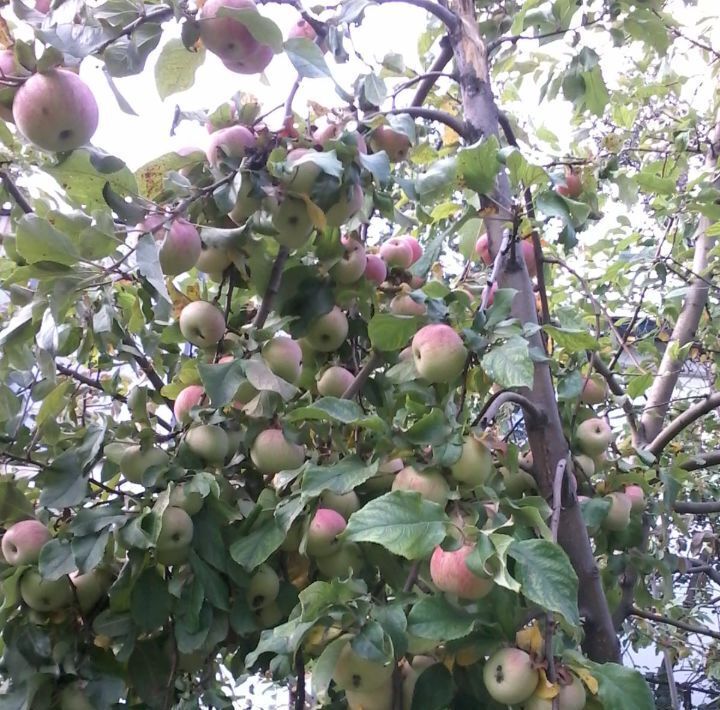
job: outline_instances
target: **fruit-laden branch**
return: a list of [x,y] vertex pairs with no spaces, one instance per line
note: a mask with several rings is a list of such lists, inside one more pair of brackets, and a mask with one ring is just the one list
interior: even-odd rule
[[[620,661],[619,645],[603,589],[585,524],[575,497],[570,495],[563,502],[557,540],[570,559],[579,579],[579,604],[584,620],[584,648],[588,656],[596,662]],[[470,0],[451,0],[450,6],[460,19],[450,38],[459,78],[467,138],[472,141],[499,134],[498,110],[491,88],[486,47],[478,33],[474,2]],[[533,386],[519,392],[544,414],[547,420],[541,428],[527,427],[539,489],[546,499],[551,499],[555,472],[559,462],[569,458],[568,446],[563,430],[548,362],[534,362]],[[512,303],[512,315],[523,324],[536,325],[538,321],[532,284],[523,259],[510,263],[508,259],[500,280],[500,287],[514,288],[517,292]],[[514,201],[507,175],[503,172],[498,175],[495,191],[492,196],[498,212],[485,222],[492,256],[496,254],[501,243],[504,221],[511,221],[510,209]],[[529,346],[541,352],[546,349],[539,330],[528,338]]]
[[354,399],[356,395],[360,392],[372,373],[383,361],[382,355],[376,351],[373,351],[368,360],[363,367],[357,374],[352,382],[341,397],[344,399]]
[[651,621],[668,625],[690,632],[720,640],[720,632],[708,628],[669,618],[655,613],[642,610],[636,607],[632,607],[630,611],[630,615],[645,619]]
[[409,105],[418,107],[422,105],[429,94],[437,79],[439,74],[443,71],[452,58],[452,48],[449,41],[449,37],[445,36],[440,41],[441,51],[418,86],[412,100]]
[[461,121],[446,112],[436,109],[421,107],[410,106],[381,112],[382,115],[402,114],[406,114],[414,118],[420,118],[441,123],[447,126],[462,138],[466,138],[466,128]]
[[278,251],[277,255],[273,264],[267,286],[265,291],[258,311],[253,321],[253,325],[259,329],[263,327],[272,307],[272,303],[279,290],[282,278],[283,268],[289,256],[289,250],[285,247],[281,246]]
[[592,363],[594,368],[605,380],[611,393],[619,397],[623,398],[622,408],[625,413],[629,428],[630,428],[632,441],[634,445],[637,443],[638,431],[638,426],[634,407],[622,387],[608,367],[597,354],[593,354],[592,359]]

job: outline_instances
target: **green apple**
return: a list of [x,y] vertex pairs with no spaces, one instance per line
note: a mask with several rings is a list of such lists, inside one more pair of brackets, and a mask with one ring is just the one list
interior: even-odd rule
[[354,381],[354,376],[350,371],[343,367],[335,365],[326,369],[317,381],[317,390],[320,395],[324,397],[332,397],[341,398],[344,393]]
[[287,155],[286,162],[287,173],[280,178],[288,191],[297,193],[310,194],[315,183],[322,172],[322,170],[318,164],[312,160],[312,156],[318,154],[314,150],[302,148],[298,148],[289,151]]
[[251,609],[258,610],[275,601],[278,596],[280,589],[280,581],[278,576],[274,569],[268,564],[261,564],[251,578],[249,585],[246,591],[246,598]]
[[422,327],[413,337],[412,346],[413,357],[417,371],[422,378],[432,383],[449,383],[458,378],[464,370],[467,357],[467,351],[460,336],[449,326],[441,323],[436,323]]
[[608,387],[607,382],[601,375],[591,375],[591,377],[585,381],[581,395],[581,400],[584,404],[591,405],[597,405],[606,401],[608,394]]
[[3,535],[1,543],[2,556],[9,565],[18,566],[33,564],[38,561],[41,549],[52,537],[47,527],[37,520],[22,520],[10,526]]
[[56,580],[43,579],[38,571],[34,569],[29,569],[21,576],[19,588],[20,595],[24,603],[32,610],[47,613],[57,611],[71,606],[74,600],[74,592],[66,575]]
[[359,184],[342,186],[337,202],[325,211],[325,215],[327,226],[332,227],[340,227],[344,224],[362,208],[364,200],[364,194],[362,188]]
[[260,433],[253,442],[250,451],[251,460],[261,474],[275,474],[284,470],[293,470],[300,467],[304,461],[305,451],[303,446],[288,441],[280,429],[269,429]]
[[346,237],[342,240],[344,248],[342,256],[338,262],[331,268],[330,274],[338,285],[348,285],[354,283],[360,279],[365,271],[367,260],[365,249],[361,243],[355,239]]
[[590,479],[595,473],[596,465],[594,459],[584,454],[578,454],[573,456],[573,459],[576,465],[576,469],[584,478]]
[[290,196],[286,196],[279,204],[272,215],[272,223],[278,233],[273,237],[282,245],[292,250],[302,247],[309,239],[313,230],[313,224],[306,203],[301,199]]
[[207,245],[202,241],[202,248],[199,256],[195,264],[195,266],[198,270],[208,274],[221,274],[229,267],[232,262],[232,258],[229,250],[219,247]]
[[447,503],[450,490],[447,482],[440,472],[430,469],[426,469],[420,472],[412,466],[407,466],[394,476],[391,488],[395,490],[415,491],[420,493],[424,499],[437,503],[443,506]]
[[84,574],[75,572],[70,575],[70,580],[75,589],[75,593],[81,612],[86,613],[92,610],[106,593],[112,583],[113,579],[111,573],[106,569],[96,568]]
[[224,461],[229,451],[229,441],[226,433],[219,425],[209,424],[195,426],[189,429],[185,436],[185,442],[189,450],[194,454],[205,461],[212,464],[221,465]]
[[504,648],[495,652],[487,661],[483,669],[483,679],[487,690],[491,697],[499,703],[513,705],[525,702],[533,694],[539,683],[539,673],[534,667],[530,655],[521,649],[515,648]]
[[293,384],[297,383],[301,375],[303,356],[302,350],[297,341],[289,337],[278,336],[266,342],[262,349],[262,355],[271,371],[276,375]]
[[406,662],[401,666],[403,710],[411,710],[414,693],[418,678],[424,670],[438,663],[438,660],[429,656],[415,655],[410,664]]
[[614,492],[605,497],[611,501],[611,506],[603,523],[603,526],[606,530],[618,532],[624,530],[629,525],[632,506],[632,501],[630,497],[624,493],[620,492]]
[[343,494],[335,493],[331,491],[326,491],[322,493],[319,500],[320,506],[324,508],[328,508],[334,510],[342,515],[347,520],[355,512],[360,508],[360,502],[355,491],[352,490]]
[[596,458],[605,451],[613,440],[613,434],[609,425],[604,419],[598,418],[589,418],[577,426],[575,437],[578,445],[581,451],[591,457]]
[[370,690],[356,690],[346,689],[345,694],[348,710],[393,710],[393,687],[392,676],[384,681],[384,683],[378,687]]
[[181,508],[191,516],[196,514],[202,509],[204,502],[204,497],[198,491],[189,491],[189,484],[185,483],[180,483],[174,487],[170,494],[169,501],[170,506]]
[[156,544],[156,556],[159,563],[165,565],[173,565],[183,563],[187,558],[193,536],[194,528],[192,520],[186,511],[178,507],[168,506],[163,513],[160,532]]
[[364,693],[375,690],[386,684],[393,674],[394,664],[389,662],[385,664],[362,657],[352,649],[350,638],[340,652],[333,673],[333,680],[340,689],[360,692]]
[[142,485],[144,475],[146,471],[152,467],[156,467],[167,468],[170,460],[166,451],[155,446],[143,449],[139,444],[127,447],[120,460],[120,469],[126,479],[131,482]]
[[370,144],[374,152],[383,151],[387,153],[390,162],[399,162],[406,159],[412,144],[409,137],[405,134],[387,125],[382,125],[375,128],[370,137]]
[[349,329],[349,325],[345,313],[335,305],[332,310],[312,322],[306,334],[305,338],[309,345],[315,350],[322,352],[331,352],[337,350],[341,345],[345,343]]
[[473,545],[467,544],[456,550],[448,551],[443,550],[441,546],[436,547],[431,557],[430,564],[430,575],[433,582],[440,591],[455,595],[463,599],[474,600],[483,598],[492,590],[494,583],[492,579],[484,578],[477,575],[470,570],[466,563],[466,559],[474,549]]
[[179,323],[180,330],[184,338],[192,344],[202,348],[214,347],[221,340],[226,331],[225,317],[218,307],[208,301],[193,301],[184,307],[180,314]]
[[326,577],[330,579],[346,579],[360,571],[364,563],[362,555],[358,546],[352,543],[340,544],[334,551],[327,555],[317,556],[315,562],[320,572]]
[[[586,707],[587,697],[586,692],[582,681],[574,675],[570,685],[561,685],[558,695],[558,710],[582,710]],[[553,710],[553,700],[541,697],[534,693],[529,699],[522,704],[520,710]]]
[[91,703],[83,688],[76,682],[62,688],[58,694],[59,710],[96,710],[95,706]]
[[262,629],[274,628],[276,626],[285,618],[285,614],[277,603],[273,601],[264,606],[258,610],[255,616],[258,626]]
[[492,454],[489,448],[481,441],[472,435],[468,435],[464,439],[460,458],[450,466],[452,477],[458,481],[474,487],[486,484],[495,471]]

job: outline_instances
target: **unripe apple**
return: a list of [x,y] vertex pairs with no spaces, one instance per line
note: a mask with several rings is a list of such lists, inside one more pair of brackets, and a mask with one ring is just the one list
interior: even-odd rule
[[36,146],[45,150],[57,152],[72,151],[88,143],[96,131],[98,124],[98,106],[90,89],[76,74],[65,69],[50,69],[45,72],[32,75],[18,90],[13,101],[13,116],[18,129],[23,136]]
[[365,278],[379,286],[386,280],[387,274],[387,266],[384,260],[380,257],[374,254],[368,254],[366,258],[366,265],[364,273]]
[[190,421],[190,412],[193,407],[200,405],[205,395],[205,389],[200,385],[190,385],[179,392],[173,406],[173,412],[176,420],[184,425]]
[[528,493],[537,489],[537,485],[532,475],[524,470],[520,470],[515,473],[510,473],[504,477],[504,484],[507,495],[512,498],[520,498],[524,493]]
[[341,398],[344,393],[354,380],[354,376],[350,371],[343,367],[339,366],[331,366],[323,372],[317,383],[317,390],[320,395],[324,397],[334,397]]
[[386,125],[382,125],[377,127],[370,136],[370,144],[374,152],[385,150],[391,163],[404,160],[407,156],[412,144],[408,136]]
[[156,241],[160,243],[158,253],[160,265],[165,275],[174,276],[186,272],[195,266],[202,252],[202,243],[197,228],[186,220],[181,218],[169,220],[167,215],[154,213],[147,217],[139,227],[143,231],[152,234]]
[[[0,50],[0,76],[7,77],[20,77],[28,75],[28,71],[18,63],[15,56],[15,52],[11,49]],[[18,89],[13,90],[11,87],[3,87],[6,93],[5,104],[0,104],[0,118],[8,122],[13,122],[12,102]]]
[[321,167],[307,156],[317,155],[316,151],[304,148],[298,148],[289,151],[286,158],[287,174],[280,177],[287,191],[306,194],[310,194],[315,183],[322,172]]
[[581,400],[584,404],[591,405],[597,405],[603,403],[607,399],[608,391],[608,386],[606,381],[601,375],[593,375],[585,381],[581,395]]
[[193,301],[184,307],[180,314],[179,323],[180,331],[187,341],[199,347],[204,348],[215,346],[219,342],[226,332],[225,317],[218,307],[208,301]]
[[578,445],[582,452],[594,458],[595,458],[604,452],[613,440],[613,434],[609,425],[604,419],[598,418],[591,418],[584,421],[577,427],[575,437]]
[[244,225],[250,216],[260,209],[263,200],[255,194],[252,179],[243,172],[243,178],[236,198],[235,205],[228,215],[235,224]]
[[194,531],[192,519],[186,511],[178,507],[168,506],[163,513],[160,532],[156,544],[156,558],[159,563],[165,565],[175,565],[184,562],[187,558]]
[[3,535],[0,547],[5,560],[9,565],[17,566],[33,564],[38,561],[41,549],[52,537],[47,527],[37,520],[22,520],[10,526]]
[[261,474],[275,474],[283,470],[293,470],[301,466],[305,457],[305,451],[303,446],[288,441],[280,429],[269,429],[260,433],[253,442],[250,450],[251,460]]
[[428,469],[421,472],[417,471],[413,466],[407,466],[396,474],[392,483],[392,490],[399,490],[414,491],[418,492],[426,499],[444,506],[447,502],[449,495],[449,487],[444,477],[439,472]]
[[420,376],[432,383],[448,383],[454,380],[463,372],[467,356],[467,351],[460,336],[448,325],[438,323],[425,326],[414,335],[412,342],[413,356],[416,368]]
[[84,574],[75,572],[70,575],[70,580],[75,590],[74,594],[77,599],[80,610],[84,613],[86,613],[93,609],[108,590],[113,580],[109,570],[96,568]]
[[222,274],[232,263],[232,258],[229,250],[220,247],[210,246],[202,242],[200,254],[195,264],[196,269],[207,274]]
[[139,445],[132,445],[127,447],[120,460],[120,469],[125,478],[129,481],[136,484],[142,484],[145,472],[152,467],[159,467],[166,468],[169,463],[169,457],[166,451],[158,447],[152,446],[148,448],[144,449]]
[[200,34],[203,43],[208,50],[219,56],[227,68],[238,73],[249,74],[262,72],[272,60],[273,53],[270,47],[257,41],[243,23],[228,16],[219,16],[221,8],[246,9],[256,9],[253,0],[207,0],[199,12]]
[[306,341],[314,350],[322,352],[331,352],[337,350],[345,341],[347,337],[349,326],[345,313],[338,307],[334,306],[332,310],[312,322],[305,336]]
[[226,433],[220,426],[212,424],[203,424],[192,427],[188,430],[185,437],[185,442],[189,450],[198,457],[211,464],[221,465],[224,461],[229,451],[229,441]]
[[534,693],[539,681],[538,671],[534,668],[530,655],[521,649],[513,648],[504,648],[495,652],[487,661],[483,669],[483,678],[487,691],[493,699],[502,704],[512,705],[525,702]]
[[352,185],[342,187],[337,202],[325,211],[326,224],[331,227],[339,227],[347,222],[362,208],[364,200],[364,194],[362,188],[359,184],[350,184]]
[[603,523],[603,526],[606,530],[618,532],[624,530],[629,525],[632,506],[632,500],[625,493],[619,492],[614,492],[605,497],[611,500],[611,506]]
[[169,501],[170,506],[177,507],[184,510],[191,516],[196,514],[202,509],[204,502],[204,498],[200,492],[189,490],[188,484],[182,483],[175,486],[170,494]]
[[266,342],[262,349],[262,355],[269,368],[274,374],[290,383],[295,384],[299,380],[302,369],[303,354],[300,346],[297,341],[289,337],[278,336]]
[[397,294],[391,301],[389,307],[390,312],[395,315],[408,316],[424,316],[427,312],[427,308],[425,304],[415,300],[408,294]]
[[490,251],[489,238],[487,234],[482,234],[477,240],[475,246],[475,251],[483,263],[489,266],[493,263],[493,260]]
[[590,478],[594,475],[596,467],[595,462],[591,457],[583,454],[578,454],[573,457],[577,468],[585,478]]
[[285,614],[277,603],[278,602],[273,601],[264,606],[255,613],[255,618],[259,628],[264,629],[274,628],[280,624],[285,618]]
[[[586,692],[583,683],[574,675],[571,685],[561,685],[558,695],[558,710],[582,710],[585,708],[587,699]],[[535,693],[526,701],[522,704],[520,710],[553,710],[553,700],[542,697]]]
[[571,172],[567,172],[565,176],[565,184],[561,184],[556,187],[556,191],[562,195],[574,199],[578,197],[582,194],[583,188],[582,182],[579,176],[575,173]]
[[486,484],[495,471],[492,454],[487,446],[472,435],[467,435],[464,440],[460,458],[450,466],[453,479],[474,487]]
[[333,674],[333,679],[339,688],[345,690],[357,691],[365,693],[381,687],[391,679],[394,667],[392,663],[385,664],[367,659],[360,656],[352,649],[350,639],[347,644],[341,650],[337,660]]
[[366,489],[372,492],[379,493],[387,491],[391,489],[394,479],[398,472],[404,468],[404,463],[402,459],[396,458],[394,459],[387,459],[381,462],[375,475],[365,482]]
[[353,690],[349,689],[345,691],[345,699],[347,703],[347,710],[393,710],[393,682],[391,676],[380,686],[371,690]]
[[642,512],[645,507],[645,496],[643,488],[638,485],[629,485],[625,487],[624,493],[631,500],[631,508],[633,512]]
[[23,602],[32,610],[46,613],[56,611],[71,606],[74,598],[73,591],[68,579],[65,575],[56,580],[43,579],[37,569],[29,569],[21,576],[19,590]]
[[282,245],[292,250],[302,247],[309,239],[313,229],[313,225],[304,200],[290,196],[286,196],[275,209],[272,218],[272,223],[278,233],[273,237]]
[[[235,125],[217,130],[210,135],[207,153],[207,159],[211,166],[217,167],[223,158],[239,159],[244,157],[248,150],[254,148],[257,142],[255,134],[245,126]],[[208,4],[214,0],[209,0]]]
[[346,528],[346,522],[342,515],[335,510],[318,507],[308,528],[306,539],[306,549],[309,554],[315,556],[329,555],[337,549],[339,544],[336,538]]
[[251,578],[249,585],[246,591],[246,598],[251,609],[258,610],[266,606],[275,600],[278,596],[280,589],[280,581],[278,576],[274,569],[268,564],[262,564],[257,569]]
[[411,265],[417,262],[421,257],[423,253],[422,247],[419,243],[416,238],[410,235],[405,235],[399,238],[403,239],[410,247],[412,254],[412,260]]
[[58,694],[59,710],[95,710],[95,706],[90,701],[87,695],[78,683],[65,686]]
[[335,493],[331,491],[324,491],[320,497],[319,502],[321,507],[331,509],[341,514],[347,520],[355,512],[360,508],[360,502],[356,493],[352,490],[343,494]]
[[341,285],[346,285],[354,283],[360,279],[365,271],[367,262],[367,258],[365,250],[362,244],[356,240],[351,238],[343,238],[343,244],[344,248],[342,258],[330,269],[330,274],[336,282]]
[[386,241],[380,246],[379,255],[389,268],[398,268],[407,269],[413,263],[413,252],[409,243],[404,239],[400,237],[395,237]]
[[326,577],[332,579],[345,579],[358,572],[362,569],[364,562],[358,546],[352,543],[338,545],[330,554],[318,556],[315,561],[320,572]]
[[467,558],[475,547],[468,544],[453,551],[444,551],[440,545],[435,548],[430,561],[430,573],[432,581],[440,591],[456,595],[462,599],[474,600],[482,598],[492,590],[494,583],[492,579],[482,578],[473,573],[468,567],[466,563]]

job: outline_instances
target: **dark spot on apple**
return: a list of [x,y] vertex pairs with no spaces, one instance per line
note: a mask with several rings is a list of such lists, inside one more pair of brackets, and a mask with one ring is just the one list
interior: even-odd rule
[[45,106],[43,106],[41,110],[42,114],[47,116],[50,112],[48,108]]
[[60,132],[58,136],[61,141],[66,141],[72,137],[73,133],[74,132],[70,129],[65,129],[61,131]]
[[293,216],[288,219],[288,221],[289,223],[294,226],[298,224],[299,220],[297,216]]
[[171,537],[172,540],[176,542],[180,541],[181,537],[179,532],[175,532]]
[[496,682],[501,683],[505,680],[504,676],[503,669],[502,665],[498,664],[495,670],[495,678]]
[[354,674],[352,677],[352,684],[354,688],[358,688],[361,686],[362,682],[362,678],[359,674]]
[[263,606],[265,599],[264,595],[257,595],[252,599],[251,604],[252,608],[257,609],[261,608]]

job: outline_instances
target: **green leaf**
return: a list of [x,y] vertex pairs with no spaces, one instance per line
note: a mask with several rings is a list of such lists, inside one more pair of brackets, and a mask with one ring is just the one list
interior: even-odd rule
[[423,445],[438,446],[447,442],[452,433],[452,426],[443,411],[438,408],[433,408],[410,427],[405,433],[406,438],[412,443],[416,445]]
[[43,579],[56,580],[75,571],[76,567],[71,549],[70,540],[56,539],[51,540],[45,544],[41,550],[38,566]]
[[[234,20],[244,25],[255,40],[262,44],[269,45],[277,55],[283,48],[283,41],[282,32],[275,22],[259,13],[254,7],[240,8],[234,8],[223,6],[218,13],[218,17],[230,17]],[[306,39],[304,41],[311,41]]]
[[205,598],[216,608],[225,611],[229,611],[230,607],[229,598],[229,591],[226,583],[219,573],[202,560],[195,552],[191,550],[190,555],[190,564],[194,574],[201,584],[204,591]]
[[0,478],[0,519],[7,528],[11,524],[34,516],[34,511],[32,503],[23,494],[14,478],[4,476]]
[[177,153],[171,152],[158,157],[146,163],[135,171],[136,178],[140,195],[150,200],[155,200],[164,190],[164,177],[170,171],[178,171],[182,168],[204,162],[206,156],[202,151],[198,150],[188,155],[182,156]]
[[156,568],[147,568],[140,575],[132,588],[130,606],[131,615],[133,620],[141,630],[151,631],[162,627],[170,615],[172,600],[165,581]]
[[346,606],[366,591],[364,583],[358,580],[342,580],[334,579],[330,582],[320,581],[313,582],[299,593],[299,598],[301,613],[300,620],[313,622],[325,615],[334,608]]
[[412,702],[410,710],[443,710],[451,705],[454,693],[454,687],[451,673],[445,665],[438,662],[423,670],[418,677],[413,691]]
[[196,71],[203,63],[205,59],[205,48],[191,52],[186,49],[181,40],[173,38],[164,45],[154,69],[156,87],[159,95],[162,100],[174,94],[191,88],[194,84]]
[[162,298],[168,302],[172,302],[171,301],[165,282],[165,278],[159,262],[159,256],[157,244],[152,236],[148,234],[144,234],[138,239],[136,251],[136,260],[139,271],[149,282]]
[[289,59],[300,76],[304,78],[326,78],[331,76],[330,70],[323,54],[319,47],[312,40],[305,38],[289,38],[284,44],[285,51]]
[[73,538],[71,544],[73,556],[76,565],[79,572],[83,574],[89,572],[100,564],[103,558],[109,539],[109,531],[106,529],[99,534]]
[[604,108],[609,103],[610,97],[600,67],[596,66],[591,71],[582,73],[581,75],[585,85],[584,102],[587,109],[597,116],[602,116],[604,112]]
[[367,416],[359,405],[354,401],[331,397],[324,397],[315,401],[312,405],[296,409],[288,413],[286,420],[290,423],[308,420],[320,420],[335,421],[345,424],[352,424],[384,432],[387,428],[387,424],[377,416]]
[[233,399],[242,383],[246,381],[243,360],[239,358],[227,363],[218,364],[204,363],[198,363],[198,372],[206,392],[210,399],[210,403],[213,408],[220,408],[230,403]]
[[301,489],[302,495],[306,498],[316,497],[326,490],[339,494],[348,493],[375,475],[378,468],[378,460],[367,466],[358,456],[350,456],[343,459],[337,464],[324,466],[310,465],[303,474]]
[[457,157],[457,173],[461,183],[465,187],[480,193],[491,193],[495,184],[495,179],[501,167],[498,157],[499,144],[496,136],[492,136],[471,146],[458,150]]
[[373,316],[368,325],[368,334],[373,347],[380,351],[387,352],[397,351],[405,347],[410,339],[417,331],[421,323],[420,319],[415,317],[397,316],[386,313],[381,313]]
[[629,378],[626,390],[629,397],[635,398],[643,394],[653,384],[654,378],[654,374],[649,372]]
[[272,372],[263,360],[249,360],[244,362],[245,375],[250,384],[259,391],[269,391],[276,392],[286,401],[290,400],[297,392],[297,388]]
[[427,639],[449,641],[467,636],[473,629],[475,622],[475,616],[461,607],[453,605],[443,595],[427,596],[413,606],[408,615],[408,633]]
[[412,560],[427,557],[438,544],[444,539],[449,521],[442,507],[435,503],[425,500],[417,492],[393,491],[367,503],[350,517],[347,527],[342,536],[344,540],[355,542],[374,542],[384,547],[393,553]]
[[173,674],[171,655],[163,637],[150,640],[136,642],[128,663],[128,670],[129,680],[134,690],[149,707],[160,708],[166,701],[167,689],[172,682]]
[[16,242],[17,252],[29,263],[34,263],[42,261],[49,261],[70,266],[74,264],[80,259],[80,255],[72,241],[64,234],[56,229],[46,220],[34,214],[26,214],[19,221],[17,225]]
[[74,388],[73,383],[69,380],[65,380],[60,383],[44,398],[37,415],[37,426],[40,427],[49,419],[55,419],[67,405],[70,394]]
[[491,379],[503,388],[526,387],[533,387],[534,366],[529,353],[528,342],[519,336],[510,338],[504,345],[494,347],[482,358],[481,365]]
[[274,518],[268,518],[254,529],[253,531],[237,540],[230,545],[229,552],[233,560],[250,572],[268,559],[279,547],[285,539],[285,532]]
[[558,328],[554,326],[546,325],[542,327],[548,335],[554,340],[556,344],[571,353],[592,350],[596,350],[598,346],[597,341],[591,334],[586,331],[580,330],[573,330],[565,328]]

